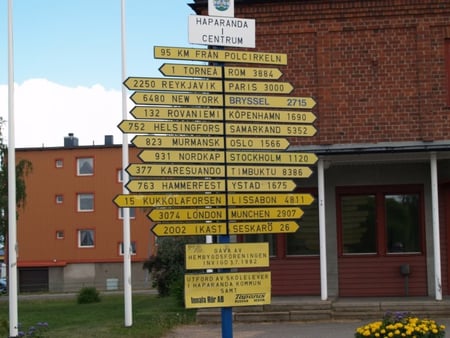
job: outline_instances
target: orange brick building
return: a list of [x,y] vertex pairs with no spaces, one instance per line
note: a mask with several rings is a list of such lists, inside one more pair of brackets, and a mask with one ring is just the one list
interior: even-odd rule
[[[17,149],[16,160],[26,159],[32,162],[33,170],[26,179],[27,197],[25,208],[20,210],[17,229],[19,247],[18,268],[20,291],[41,290],[60,291],[77,290],[82,286],[95,286],[101,288],[114,288],[123,286],[123,255],[122,244],[123,232],[121,211],[113,202],[113,198],[122,192],[121,172],[122,162],[122,146],[112,144],[111,137],[105,137],[105,145],[95,146],[79,146],[76,137],[70,136],[65,138],[65,147]],[[132,210],[131,214],[132,270],[133,285],[139,286],[148,285],[147,272],[142,269],[142,263],[147,259],[154,248],[154,242],[150,230],[150,223],[143,210]],[[130,161],[139,162],[136,148],[130,147]]]

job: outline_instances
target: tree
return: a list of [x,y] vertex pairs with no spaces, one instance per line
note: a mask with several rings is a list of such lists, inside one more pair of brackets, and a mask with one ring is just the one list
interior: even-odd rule
[[[3,238],[2,243],[7,238],[8,222],[8,165],[7,161],[8,155],[8,147],[4,144],[3,129],[5,122],[0,116],[0,233]],[[24,206],[26,201],[26,187],[25,178],[32,170],[32,163],[25,159],[21,159],[16,164],[16,205],[18,209]]]

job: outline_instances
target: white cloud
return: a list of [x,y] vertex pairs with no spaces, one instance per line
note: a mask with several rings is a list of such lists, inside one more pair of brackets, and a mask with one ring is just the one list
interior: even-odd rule
[[[42,79],[31,79],[20,84],[16,84],[14,90],[14,118],[15,144],[16,148],[29,147],[44,147],[63,146],[64,142],[64,137],[71,133],[79,139],[79,145],[104,145],[104,135],[114,135],[114,144],[122,143],[122,132],[116,127],[122,119],[122,111],[121,92],[117,90],[106,90],[102,85],[95,85],[91,87],[68,87]],[[0,116],[8,122],[8,89],[6,85],[0,85]],[[8,126],[6,123],[3,133],[7,137]]]

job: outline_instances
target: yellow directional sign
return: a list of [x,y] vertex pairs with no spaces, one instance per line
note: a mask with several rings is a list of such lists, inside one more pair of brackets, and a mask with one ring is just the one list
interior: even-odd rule
[[156,222],[163,221],[173,222],[188,221],[210,221],[217,220],[222,221],[226,220],[226,208],[186,208],[172,209],[154,209],[147,215],[151,220]]
[[193,206],[199,207],[206,206],[224,206],[226,203],[226,199],[225,194],[147,194],[122,194],[116,196],[113,201],[118,207],[134,207],[132,208],[140,207],[144,208],[157,207],[175,207],[184,206],[182,207]]
[[146,91],[150,90],[159,91],[190,92],[208,92],[247,93],[274,93],[287,94],[291,93],[294,88],[289,82],[243,81],[232,81],[228,80],[224,82],[224,88],[221,80],[210,80],[188,79],[166,78],[144,77],[129,77],[124,81],[124,85],[130,90]]
[[[248,306],[259,306],[271,303],[271,271],[264,272],[249,272],[227,273],[189,274],[184,274],[185,294],[185,304],[186,308],[204,308],[225,307]],[[227,288],[222,286],[227,284]]]
[[[170,180],[162,180],[131,180],[126,184],[126,188],[131,192],[142,193],[142,192],[153,193],[159,192],[172,193],[186,192],[190,193],[195,192],[225,192],[226,183],[223,179],[218,180],[192,179],[188,179],[184,180],[180,179]],[[253,186],[258,185],[255,182]],[[276,187],[276,184],[272,185]]]
[[299,228],[298,224],[294,221],[269,221],[265,222],[238,222],[229,224],[229,235],[255,234],[263,234],[286,233],[295,233]]
[[289,82],[277,82],[255,81],[225,81],[225,86],[224,93],[257,93],[266,94],[270,93],[277,94],[288,94],[292,92],[294,88]]
[[240,192],[244,191],[251,192],[260,192],[264,191],[269,192],[284,192],[293,191],[296,187],[295,181],[289,180],[247,180],[231,179],[227,179],[228,192]]
[[[216,107],[224,105],[222,94],[167,93],[163,92],[136,92],[129,97],[135,104],[152,105],[167,105],[190,106],[207,106]],[[234,95],[230,94],[225,96],[225,105],[229,107],[244,107],[269,108],[312,109],[316,103],[312,97],[272,96],[240,95]]]
[[286,152],[245,152],[247,151],[237,152],[229,151],[226,155],[227,163],[251,163],[270,164],[274,163],[281,164],[314,164],[318,159],[316,155],[312,153]]
[[126,171],[132,176],[149,177],[225,177],[225,165],[210,165],[212,164],[196,165],[192,164],[186,165],[162,164],[164,165],[148,164],[132,164],[127,167]]
[[[168,148],[191,149],[215,149],[219,150],[224,148],[224,140],[223,136],[188,136],[190,137],[182,136],[149,136],[139,135],[132,138],[132,143],[139,148],[154,148],[161,149]],[[249,143],[254,144],[259,144],[255,141],[246,143],[244,141],[240,142],[236,142],[235,148],[228,146],[229,149],[243,149],[240,145]],[[275,139],[260,139],[269,141]],[[227,143],[231,143],[230,142],[227,138]]]
[[222,109],[202,108],[192,108],[153,106],[134,106],[130,112],[131,115],[136,118],[149,119],[154,119],[185,120],[223,120],[223,113]]
[[280,136],[299,137],[314,136],[317,131],[315,127],[311,125],[300,124],[296,125],[282,124],[265,124],[237,123],[228,123],[226,126],[226,134],[228,135],[267,136],[265,137],[274,136]]
[[313,172],[309,167],[299,166],[239,166],[227,165],[227,176],[231,178],[307,178],[311,176]]
[[143,133],[166,134],[181,134],[204,135],[223,135],[223,124],[218,122],[217,123],[211,122],[207,123],[194,121],[188,122],[153,121],[137,120],[124,120],[117,126],[121,131],[125,133],[141,134]]
[[186,60],[199,61],[205,61],[228,62],[237,63],[260,64],[287,65],[287,54],[273,53],[268,53],[245,51],[228,50],[208,49],[182,48],[176,47],[154,46],[154,58],[159,59]]
[[316,120],[316,116],[311,112],[306,111],[272,110],[262,110],[240,109],[226,109],[226,121],[243,121],[241,122],[249,121],[268,122],[291,123],[312,123]]
[[263,242],[261,243],[240,243],[206,244],[186,244],[185,248],[186,270],[205,269],[228,268],[263,267],[269,267],[269,250],[268,243]]
[[290,145],[289,141],[285,138],[268,138],[246,137],[226,137],[227,145],[227,149],[231,150],[236,149],[243,150],[241,149],[264,150],[286,150]]
[[289,219],[299,219],[303,215],[303,211],[297,207],[256,207],[254,208],[232,208],[228,209],[228,214],[229,220],[256,220]]
[[207,223],[156,223],[152,229],[152,232],[157,236],[177,236],[214,235],[227,235],[227,223],[222,223],[218,222],[212,223],[211,222]]
[[166,91],[189,92],[222,92],[222,81],[216,80],[183,79],[166,78],[144,77],[129,77],[124,81],[124,85],[130,90],[147,90]]
[[[183,136],[150,136],[140,135],[134,137],[131,142],[138,148],[149,148],[162,149],[166,148],[179,149],[211,149],[220,150],[224,149],[224,138],[221,136],[191,136],[187,137]],[[269,138],[247,137],[227,137],[226,139],[227,149],[232,150],[236,149],[269,150],[286,150],[290,144],[286,138]]]
[[261,107],[280,108],[303,109],[309,109],[313,108],[316,104],[315,100],[311,97],[302,97],[280,96],[261,96],[231,95],[225,95],[225,105],[229,107]]
[[[280,78],[283,74],[278,68],[260,67],[256,68],[246,67],[238,67],[224,66],[226,67],[217,66],[199,65],[185,64],[165,63],[158,69],[162,74],[166,76],[191,77],[202,78],[222,78],[229,79],[276,80]],[[225,71],[222,74],[222,69]]]
[[137,104],[152,105],[166,105],[189,106],[209,106],[216,107],[223,106],[223,99],[222,94],[204,94],[182,93],[149,92],[136,92],[130,97],[133,102]]
[[270,193],[235,193],[233,194],[228,194],[227,202],[231,206],[245,206],[249,205],[268,206],[273,206],[277,205],[279,206],[288,205],[292,206],[305,205],[310,205],[315,200],[311,194],[289,193],[290,194]]
[[159,162],[182,163],[224,163],[225,158],[224,151],[205,151],[201,150],[183,151],[175,151],[153,150],[143,150],[138,156],[142,161],[147,162]]

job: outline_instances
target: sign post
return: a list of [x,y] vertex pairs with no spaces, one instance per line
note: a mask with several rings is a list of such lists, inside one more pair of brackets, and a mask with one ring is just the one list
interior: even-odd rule
[[156,236],[217,236],[217,244],[186,245],[186,270],[205,270],[218,269],[217,273],[185,274],[185,303],[188,308],[222,307],[222,338],[232,338],[232,307],[270,304],[271,275],[269,271],[257,272],[230,272],[231,268],[269,267],[269,243],[230,243],[230,235],[273,234],[290,234],[299,230],[298,220],[304,213],[299,206],[312,204],[314,198],[309,194],[295,194],[296,180],[310,177],[313,173],[309,166],[319,161],[315,154],[289,150],[290,140],[315,135],[317,131],[312,124],[317,118],[311,110],[317,105],[313,97],[290,96],[294,88],[291,83],[278,81],[283,74],[279,69],[260,65],[287,65],[287,54],[232,50],[224,50],[223,46],[255,48],[255,20],[234,18],[234,0],[209,0],[210,16],[190,16],[189,21],[189,42],[218,47],[213,49],[168,47],[154,46],[154,58],[172,60],[205,61],[215,65],[202,65],[175,63],[165,63],[158,69],[165,77],[127,77],[123,86],[134,91],[130,98],[135,104],[130,113],[136,120],[123,119],[117,127],[125,134],[137,134],[131,142],[142,150],[137,157],[143,162],[128,165],[125,172],[133,178],[125,185],[130,193],[116,196],[113,203],[122,208],[138,207],[150,209],[147,215],[154,224],[152,231]]

